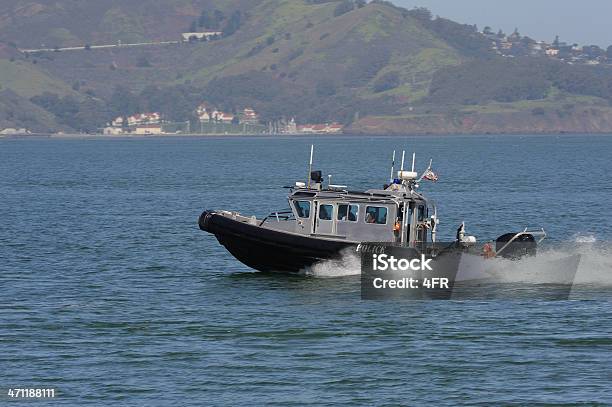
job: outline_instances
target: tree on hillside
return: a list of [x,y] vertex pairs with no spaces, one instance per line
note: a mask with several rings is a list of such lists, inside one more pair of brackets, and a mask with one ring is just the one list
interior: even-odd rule
[[432,12],[428,9],[424,7],[414,7],[413,9],[409,11],[409,15],[419,20],[421,20],[427,22],[431,21],[433,17]]
[[395,72],[389,72],[383,75],[375,81],[374,86],[374,92],[378,93],[390,90],[398,87],[401,83],[400,73],[393,71]]
[[448,19],[438,17],[428,22],[424,22],[425,27],[433,31],[445,41],[465,55],[472,57],[488,57],[492,54],[490,41],[478,33],[475,26],[460,24]]
[[31,98],[31,102],[41,107],[56,116],[59,123],[66,125],[76,130],[86,132],[94,132],[98,128],[103,126],[107,118],[108,113],[105,106],[99,101],[92,98],[88,98],[84,100],[78,100],[74,97],[70,95],[61,97],[54,93],[46,92],[40,95]]
[[612,60],[612,45],[608,47],[606,53],[608,59],[611,60]]
[[319,82],[316,85],[315,91],[317,96],[322,97],[329,97],[335,95],[337,91],[336,85],[334,81],[330,79],[324,79]]
[[122,116],[128,116],[139,112],[141,107],[140,102],[140,98],[125,88],[123,87],[117,86],[114,90],[109,102],[109,109],[113,117]]
[[212,28],[218,29],[220,27],[220,23],[224,20],[225,20],[225,16],[223,12],[219,10],[215,9],[213,13],[214,17],[214,25],[216,25]]
[[229,36],[233,34],[238,31],[242,24],[243,20],[243,15],[239,10],[233,12],[224,29],[223,30],[223,36]]

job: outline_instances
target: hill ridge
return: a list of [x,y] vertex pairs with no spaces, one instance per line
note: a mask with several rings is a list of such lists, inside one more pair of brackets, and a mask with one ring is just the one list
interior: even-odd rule
[[[9,49],[46,38],[64,38],[67,44],[89,41],[96,37],[118,39],[131,30],[152,39],[179,39],[180,33],[189,28],[219,27],[224,33],[222,37],[208,42],[181,42],[153,47],[96,49],[23,55],[0,56],[0,85],[38,103],[56,97],[70,97],[79,102],[76,112],[65,112],[40,104],[62,118],[57,121],[78,131],[95,131],[116,116],[145,111],[157,111],[170,121],[196,121],[195,106],[205,102],[230,112],[253,106],[265,122],[295,117],[298,123],[339,121],[358,131],[367,116],[376,122],[414,115],[435,121],[467,111],[472,115],[490,112],[492,103],[509,103],[496,114],[515,112],[568,111],[567,106],[579,99],[600,107],[612,98],[612,77],[608,69],[564,66],[538,59],[506,59],[495,56],[487,39],[471,26],[433,17],[424,9],[405,10],[385,1],[373,1],[368,4],[346,1],[261,0],[253,1],[233,0],[221,3],[206,0],[134,1],[101,0],[95,4],[69,8],[67,0],[58,0],[51,6],[33,2],[26,8],[14,8],[23,3],[17,0],[8,0],[0,9],[0,35]],[[26,78],[38,78],[18,87],[12,79],[17,71]],[[25,36],[16,28],[18,23],[35,25],[30,36]],[[60,105],[74,109],[75,102],[70,99]],[[396,125],[380,127],[402,132]],[[113,15],[113,24],[108,24],[108,15]],[[483,106],[480,111],[469,106]]]

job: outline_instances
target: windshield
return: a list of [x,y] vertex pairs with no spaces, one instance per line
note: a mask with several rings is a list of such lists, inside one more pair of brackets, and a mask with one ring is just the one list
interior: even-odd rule
[[309,201],[295,201],[294,205],[296,209],[297,216],[300,218],[310,218],[311,202]]

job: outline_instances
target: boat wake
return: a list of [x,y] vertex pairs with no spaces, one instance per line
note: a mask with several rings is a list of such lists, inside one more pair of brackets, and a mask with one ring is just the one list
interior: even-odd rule
[[[567,248],[567,252],[572,251],[581,255],[581,259],[574,283],[576,285],[597,285],[607,287],[612,287],[612,243],[606,242],[599,243],[593,236],[581,236],[576,239],[575,244]],[[550,254],[555,254],[556,250],[552,250]],[[563,250],[559,252],[563,255]]]
[[[612,244],[598,242],[594,236],[577,236],[573,241],[547,248],[543,248],[536,257],[531,257],[516,261],[501,259],[487,260],[485,279],[493,283],[554,284],[594,285],[605,287],[612,287]],[[341,259],[320,263],[303,272],[307,276],[317,278],[337,278],[361,275],[361,261],[359,255],[352,250],[347,250],[343,254]],[[460,273],[469,274],[470,270],[461,270]],[[470,268],[469,263],[465,267]]]
[[359,254],[352,249],[347,249],[342,252],[340,260],[330,260],[319,263],[304,271],[305,276],[319,278],[337,278],[342,277],[357,276],[361,274],[361,258]]

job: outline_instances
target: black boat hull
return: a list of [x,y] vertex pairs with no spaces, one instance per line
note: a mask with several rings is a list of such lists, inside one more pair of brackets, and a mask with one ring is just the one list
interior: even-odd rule
[[211,211],[206,211],[199,217],[199,226],[201,230],[214,234],[218,241],[238,260],[249,267],[259,271],[266,272],[297,273],[322,261],[339,259],[343,250],[352,247],[357,247],[355,243],[316,238],[277,231],[238,221]]

